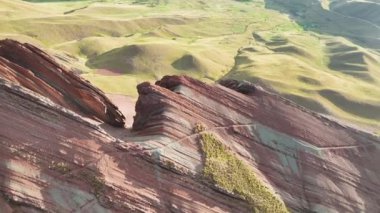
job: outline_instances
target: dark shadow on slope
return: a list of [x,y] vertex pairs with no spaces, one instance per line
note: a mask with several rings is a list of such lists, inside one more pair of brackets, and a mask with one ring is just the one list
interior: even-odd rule
[[330,6],[330,10],[332,10],[338,13],[340,13],[344,15],[358,18],[372,23],[378,26],[380,26],[380,15],[379,17],[380,9],[380,1],[376,0],[372,0],[367,1],[335,1],[331,2]]
[[336,12],[324,9],[318,0],[265,0],[265,8],[279,11],[279,12],[287,14],[306,30],[315,32],[320,34],[324,34],[344,37],[359,45],[376,50],[376,51],[380,52],[380,41],[379,37],[380,33],[380,28],[368,21],[354,17],[346,16]]

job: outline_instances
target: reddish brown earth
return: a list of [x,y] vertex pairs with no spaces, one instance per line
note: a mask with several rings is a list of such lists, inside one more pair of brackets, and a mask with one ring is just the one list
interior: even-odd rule
[[145,138],[150,134],[153,139],[144,145],[149,149],[153,156],[172,161],[188,170],[199,172],[202,167],[202,154],[197,148],[197,135],[193,133],[193,128],[198,122],[207,126],[206,132],[211,132],[218,136],[222,142],[253,167],[280,195],[291,210],[297,212],[315,211],[320,212],[377,212],[380,208],[380,166],[379,138],[368,133],[358,131],[311,112],[281,97],[249,84],[232,81],[220,82],[228,87],[217,85],[208,85],[196,80],[186,77],[164,77],[154,85],[145,83],[138,86],[139,96],[136,106],[136,115],[133,126],[137,136]]
[[122,73],[113,71],[106,69],[98,69],[97,72],[97,74],[108,76],[118,76],[122,75]]
[[134,97],[124,95],[116,94],[106,94],[107,97],[117,106],[124,116],[125,118],[125,127],[131,127],[133,122],[133,118],[135,114],[134,106],[135,106],[136,101]]
[[25,89],[0,81],[0,126],[0,187],[1,195],[0,209],[10,213],[12,208],[15,212],[39,212],[47,210],[51,212],[156,212],[178,211],[217,212],[236,211],[243,212],[248,210],[247,205],[241,200],[216,192],[208,186],[197,181],[197,177],[182,175],[177,172],[167,169],[149,157],[142,154],[137,147],[125,149],[118,146],[121,142],[110,136],[100,127],[90,123],[71,111],[66,110],[39,95],[31,94]]
[[64,107],[86,116],[99,119],[115,126],[124,126],[124,118],[122,114],[112,102],[98,89],[57,63],[55,60],[43,51],[29,44],[22,44],[13,40],[7,39],[0,41],[0,76],[7,80],[20,85],[40,94],[48,98],[54,102]]
[[[233,81],[224,81],[214,85],[209,85],[187,77],[167,76],[155,84],[145,83],[138,86],[139,97],[135,107],[136,112],[132,129],[117,128],[82,116],[96,118],[114,124],[105,114],[87,113],[100,105],[108,107],[122,117],[121,113],[100,91],[76,76],[65,71],[48,56],[32,46],[9,41],[0,42],[3,45],[15,45],[14,49],[0,49],[0,91],[0,212],[193,212],[249,212],[250,208],[246,201],[209,184],[201,178],[203,163],[199,142],[199,133],[194,133],[194,127],[200,123],[207,127],[205,132],[212,133],[242,160],[251,165],[256,174],[284,200],[288,208],[294,212],[377,212],[380,207],[380,167],[379,138],[368,133],[356,130],[309,111],[279,96],[249,83]],[[122,108],[131,107],[132,103],[120,96],[110,95],[109,98]],[[87,102],[79,94],[82,89],[91,95]],[[128,114],[126,124],[131,121],[130,109],[120,109]],[[78,106],[73,104],[73,100],[88,103]],[[50,85],[56,81],[60,88]]]

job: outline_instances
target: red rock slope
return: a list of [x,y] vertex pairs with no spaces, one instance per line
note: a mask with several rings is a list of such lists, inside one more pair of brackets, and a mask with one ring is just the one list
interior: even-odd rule
[[289,209],[294,212],[377,212],[380,207],[380,167],[379,138],[367,133],[355,130],[308,111],[281,97],[248,83],[232,81],[226,81],[211,86],[187,77],[167,76],[155,84],[145,83],[138,86],[139,97],[132,130],[118,128],[89,119],[84,119],[81,115],[103,120],[116,126],[123,125],[123,117],[117,109],[99,90],[63,69],[44,53],[32,46],[8,40],[0,42],[0,212],[207,212],[250,212],[250,205],[237,195],[211,184],[202,177],[205,153],[200,149],[199,133],[193,132],[198,123],[206,127],[202,133],[212,133],[241,160],[249,165],[258,176],[283,199]]
[[308,111],[277,95],[269,93],[248,83],[229,81],[220,82],[227,87],[220,85],[208,85],[187,77],[163,77],[155,86],[148,83],[141,84],[138,89],[140,95],[136,107],[136,114],[133,127],[137,132],[134,138],[149,139],[149,142],[142,143],[152,155],[173,162],[186,170],[200,172],[202,165],[202,154],[198,149],[197,134],[192,133],[196,123],[202,123],[207,127],[205,131],[215,134],[227,146],[253,167],[280,195],[291,210],[297,212],[377,212],[380,208],[380,166],[379,138],[372,135],[349,128]]
[[[84,113],[86,108],[108,107],[112,110],[118,111],[98,90],[62,69],[45,55],[30,45],[9,41],[2,41],[1,54],[0,98],[0,212],[89,212],[234,212],[249,212],[249,205],[242,200],[223,193],[216,192],[213,187],[200,181],[197,176],[183,173],[165,165],[145,153],[136,141],[131,141],[116,139],[107,132],[128,132],[128,130],[109,126],[81,116],[77,113],[103,118],[111,124],[116,122],[97,111],[93,110],[91,114]],[[89,96],[87,100],[82,100],[82,94],[87,92]],[[6,50],[4,45],[13,48]],[[57,84],[50,85],[50,80]]]
[[115,126],[124,126],[124,117],[120,111],[108,99],[100,90],[94,87],[88,82],[82,79],[73,73],[67,70],[56,62],[47,54],[41,50],[29,44],[22,44],[13,40],[8,39],[0,41],[0,76],[7,80],[20,85],[51,99],[54,102],[64,107],[86,116],[99,119]]
[[101,127],[93,124],[85,120],[77,114],[55,104],[49,100],[28,90],[0,79],[0,146],[0,212],[77,212],[219,212],[248,212],[248,204],[239,199],[217,192],[209,186],[201,182],[194,176],[184,175],[175,170],[164,167],[153,159],[139,151],[138,145],[131,148],[121,148],[129,142],[117,140],[104,131]]

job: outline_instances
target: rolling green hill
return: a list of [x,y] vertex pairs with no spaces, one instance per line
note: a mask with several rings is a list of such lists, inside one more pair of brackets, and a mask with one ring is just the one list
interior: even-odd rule
[[380,29],[379,25],[380,3],[376,1],[353,1],[337,0],[333,1],[303,0],[258,0],[246,1],[224,0],[125,0],[42,1],[0,0],[0,38],[10,38],[30,42],[46,49],[58,57],[62,63],[73,68],[77,72],[108,93],[137,96],[135,86],[144,81],[152,81],[168,74],[185,74],[210,82],[226,78],[231,78],[263,83],[292,100],[310,109],[380,130]]

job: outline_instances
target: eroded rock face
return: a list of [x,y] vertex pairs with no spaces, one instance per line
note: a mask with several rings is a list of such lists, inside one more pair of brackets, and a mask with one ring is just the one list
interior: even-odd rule
[[318,212],[376,212],[380,207],[379,199],[380,181],[380,164],[379,138],[368,133],[358,131],[311,112],[275,94],[270,93],[246,83],[231,81],[221,82],[228,87],[220,85],[208,85],[188,77],[166,76],[154,85],[144,83],[137,87],[140,95],[136,107],[136,114],[133,127],[136,132],[136,138],[145,139],[149,138],[149,142],[144,145],[151,155],[171,161],[185,170],[201,173],[202,167],[202,154],[198,147],[198,136],[193,130],[196,125],[200,123],[207,127],[205,131],[217,135],[221,141],[242,159],[251,165],[262,178],[267,181],[282,198],[291,210],[297,212],[313,211]]
[[[29,45],[8,40],[0,42],[0,191],[0,212],[154,212],[250,212],[250,206],[240,198],[223,193],[218,193],[213,187],[201,180],[197,175],[187,171],[177,169],[176,165],[171,164],[167,161],[151,154],[145,147],[140,145],[140,138],[130,133],[127,129],[117,128],[95,121],[101,119],[115,126],[120,126],[124,123],[123,117],[116,107],[105,98],[102,92],[76,76],[66,71],[52,60],[48,55]],[[126,136],[117,139],[112,135],[116,132]],[[95,120],[81,117],[84,115]],[[148,143],[150,138],[143,139]]]
[[[240,196],[213,185],[203,177],[204,157],[200,143],[200,134],[211,133],[240,159],[249,165],[259,178],[285,202],[288,208],[295,212],[376,212],[380,207],[380,166],[379,138],[367,133],[355,130],[300,107],[276,94],[267,92],[263,88],[249,83],[230,80],[211,85],[184,76],[166,76],[155,84],[143,83],[138,86],[139,97],[132,130],[113,127],[82,116],[103,120],[115,126],[122,126],[125,118],[112,103],[100,91],[54,62],[48,55],[32,46],[8,40],[0,41],[0,210],[6,212],[203,212],[251,212],[252,206]],[[200,131],[193,131],[199,123],[203,126]]]
[[93,118],[99,119],[114,126],[124,126],[124,117],[115,105],[98,89],[93,86],[88,82],[69,71],[54,61],[55,60],[43,51],[29,44],[22,44],[13,40],[8,39],[0,41],[0,77],[9,81],[20,85],[44,96],[56,103],[64,107],[72,110],[80,114]]
[[16,85],[0,80],[0,156],[0,212],[86,212],[90,213],[97,212],[243,212],[249,211],[249,207],[243,200],[221,193],[217,193],[214,189],[200,181],[197,177],[184,174],[164,166],[160,162],[143,152],[143,148],[134,141],[116,139],[95,123],[85,120],[81,116],[54,103],[48,99]]
[[219,84],[234,90],[243,94],[249,95],[253,95],[254,93],[257,89],[255,85],[249,82],[244,81],[242,82],[235,80],[231,79],[227,79],[219,82]]

